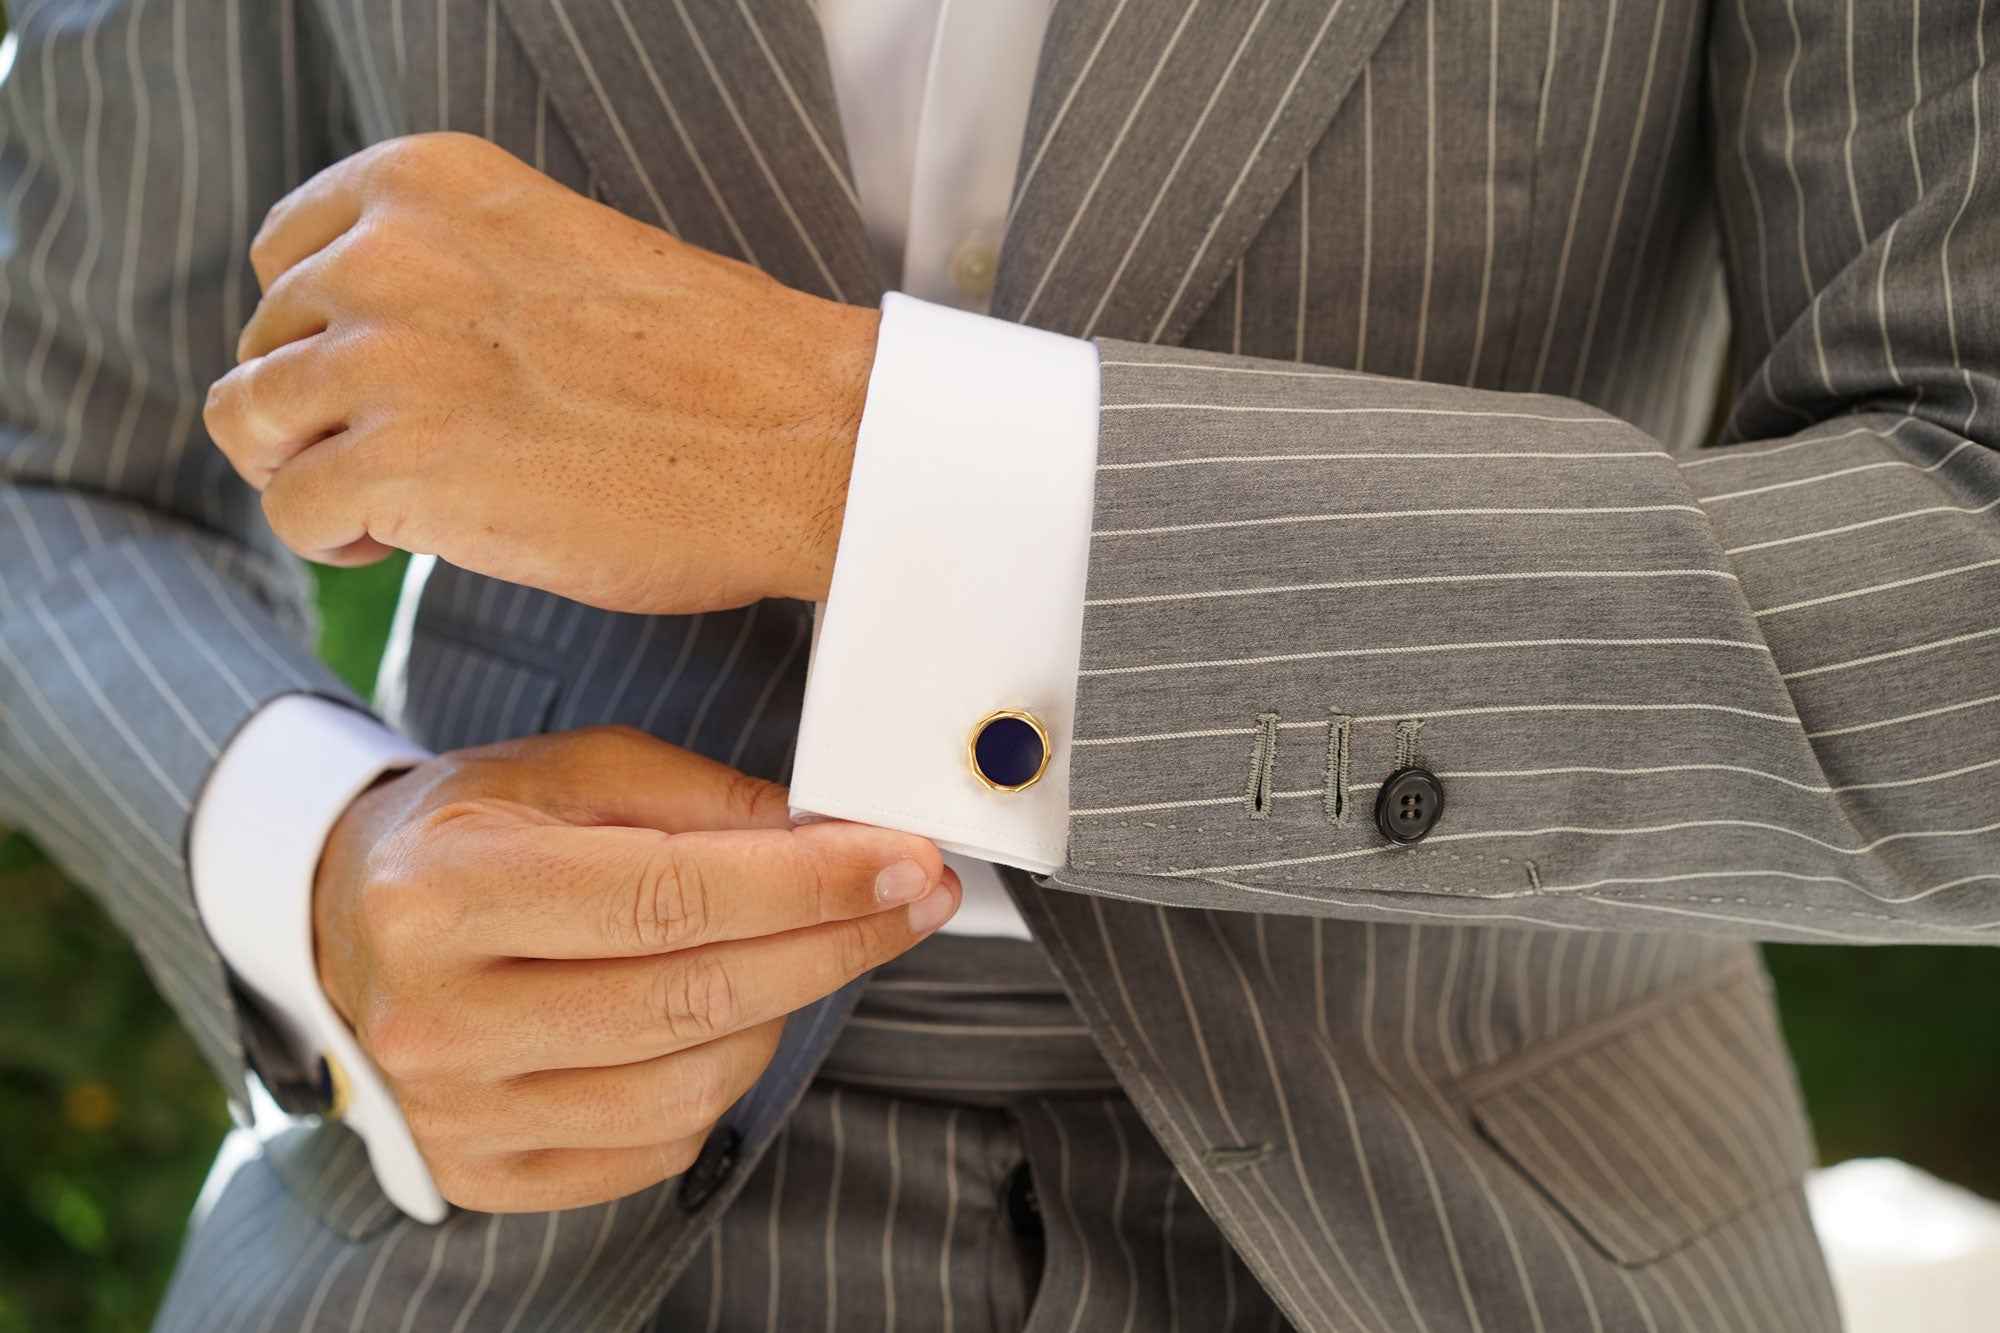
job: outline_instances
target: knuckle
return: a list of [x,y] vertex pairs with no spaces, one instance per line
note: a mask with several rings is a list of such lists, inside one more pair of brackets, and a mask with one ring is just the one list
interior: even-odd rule
[[435,1019],[410,1003],[385,996],[372,1005],[359,1037],[365,1049],[383,1073],[400,1086],[419,1084],[434,1076],[444,1067],[446,1054],[451,1048]]
[[729,807],[741,811],[746,823],[760,823],[784,807],[788,798],[787,789],[747,773],[732,769],[728,772],[726,796]]
[[626,925],[637,948],[650,952],[664,952],[684,947],[705,937],[712,918],[713,905],[711,883],[699,859],[674,853],[662,835],[662,853],[650,858],[638,875],[630,921]]
[[850,881],[822,857],[810,853],[800,858],[797,872],[801,890],[811,898],[817,923],[824,924],[851,918],[853,914],[845,888]]
[[651,735],[632,725],[620,723],[593,725],[567,734],[572,737],[588,743],[623,746],[659,744]]
[[356,912],[364,933],[378,953],[392,953],[396,943],[407,934],[410,896],[408,885],[400,878],[378,873],[366,879],[357,893],[355,903]]
[[269,284],[259,307],[275,309],[288,305],[313,305],[321,293],[322,273],[320,264],[298,263],[287,269]]
[[711,956],[685,957],[666,970],[658,999],[659,1021],[672,1039],[685,1046],[706,1041],[733,1028],[738,1005],[734,983],[723,963]]
[[247,387],[245,374],[238,368],[219,378],[211,384],[204,403],[203,422],[211,440],[235,463],[238,451],[237,424],[243,416],[243,402]]
[[426,1164],[441,1195],[454,1206],[471,1211],[486,1212],[509,1212],[512,1198],[489,1164],[470,1157],[447,1153],[426,1156]]
[[868,971],[882,962],[887,955],[881,935],[871,918],[838,923],[833,929],[837,962],[841,975],[851,978]]
[[[461,795],[450,789],[422,816],[421,825],[426,837],[457,833],[465,826],[475,822],[491,813],[487,803],[473,795]],[[468,763],[450,782],[450,787],[455,789],[459,785],[478,786],[474,760]]]
[[248,251],[248,257],[255,273],[262,279],[268,278],[276,259],[275,249],[278,230],[277,223],[281,217],[281,210],[275,207],[268,212],[251,241]]
[[[367,304],[367,297],[375,290],[373,280],[382,273],[415,276],[422,272],[420,264],[412,271],[405,263],[407,253],[404,224],[395,212],[367,216],[354,225],[337,244],[337,250],[329,252],[329,282],[338,288],[343,310]],[[300,269],[295,268],[278,281],[281,285]]]
[[683,1175],[693,1167],[700,1153],[701,1144],[697,1139],[692,1138],[664,1145],[660,1150],[658,1169],[662,1179],[670,1179]]
[[412,134],[391,138],[375,145],[368,150],[369,158],[366,168],[366,179],[371,186],[391,190],[421,184],[433,159],[432,135]]
[[405,1085],[398,1091],[398,1105],[409,1128],[420,1146],[434,1148],[451,1145],[464,1137],[464,1118],[445,1097],[421,1089],[421,1085]]
[[683,1088],[682,1118],[689,1133],[705,1133],[728,1109],[735,1099],[735,1093],[720,1069],[710,1068],[688,1079]]
[[362,885],[357,896],[357,912],[366,936],[377,953],[392,960],[424,961],[437,958],[439,941],[450,937],[459,929],[464,908],[460,897],[427,876],[376,872]]
[[653,1130],[675,1137],[704,1134],[728,1108],[732,1099],[721,1071],[710,1062],[683,1057],[668,1065],[668,1080],[660,1090],[656,1103],[644,1113],[645,1124]]
[[296,469],[288,469],[272,476],[260,499],[260,506],[268,526],[277,536],[296,551],[308,542],[309,517],[312,511],[312,502],[309,490]]

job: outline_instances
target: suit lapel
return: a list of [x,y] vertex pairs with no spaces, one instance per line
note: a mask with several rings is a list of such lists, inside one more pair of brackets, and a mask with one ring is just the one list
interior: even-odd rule
[[613,204],[692,243],[754,264],[788,285],[836,299],[872,305],[881,291],[849,171],[819,24],[804,0],[760,0],[754,5],[725,0],[504,0],[505,7],[562,118]]
[[[1184,334],[1296,174],[1405,0],[1058,0],[1044,47],[992,309],[996,315],[1080,335],[1171,341]],[[503,0],[561,116],[614,204],[693,243],[752,262],[791,286],[851,302],[872,304],[881,290],[850,176],[819,24],[804,0]]]
[[992,309],[996,315],[1076,335],[1175,342],[1198,315],[1294,177],[1404,1],[1391,0],[1058,0],[1044,48]]

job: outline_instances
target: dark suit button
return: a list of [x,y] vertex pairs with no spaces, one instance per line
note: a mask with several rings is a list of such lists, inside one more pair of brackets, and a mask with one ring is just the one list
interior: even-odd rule
[[1022,1239],[1037,1240],[1044,1236],[1044,1227],[1029,1167],[1024,1162],[1010,1174],[1004,1186],[1004,1204],[1010,1227]]
[[740,1134],[732,1127],[724,1126],[713,1132],[704,1144],[695,1161],[681,1177],[678,1190],[678,1202],[683,1211],[690,1213],[698,1212],[730,1178],[737,1164],[742,1140]]
[[1376,823],[1384,836],[1397,844],[1412,844],[1425,838],[1435,826],[1444,809],[1444,790],[1437,776],[1423,768],[1408,768],[1392,774],[1380,788],[1375,813]]

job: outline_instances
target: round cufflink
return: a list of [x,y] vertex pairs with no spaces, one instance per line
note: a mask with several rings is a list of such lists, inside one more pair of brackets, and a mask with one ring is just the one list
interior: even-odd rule
[[967,743],[968,764],[976,777],[989,789],[1000,792],[1018,792],[1038,783],[1048,768],[1052,747],[1047,731],[1033,714],[1019,710],[999,710],[980,720],[972,730]]
[[345,1115],[351,1101],[351,1086],[347,1073],[336,1056],[329,1052],[319,1056],[317,1071],[316,1090],[320,1103],[325,1108],[321,1113],[324,1119],[339,1120]]

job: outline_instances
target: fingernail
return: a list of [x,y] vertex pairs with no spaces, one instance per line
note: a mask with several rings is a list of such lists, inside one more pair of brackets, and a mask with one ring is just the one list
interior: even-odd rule
[[889,865],[879,873],[875,882],[875,893],[879,902],[886,904],[907,902],[924,894],[932,882],[922,867],[914,859],[904,858]]
[[908,927],[913,934],[925,935],[939,927],[953,915],[958,905],[958,896],[941,885],[935,892],[911,905],[908,910]]

